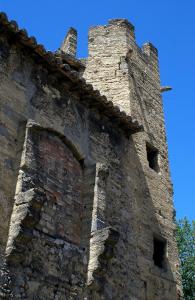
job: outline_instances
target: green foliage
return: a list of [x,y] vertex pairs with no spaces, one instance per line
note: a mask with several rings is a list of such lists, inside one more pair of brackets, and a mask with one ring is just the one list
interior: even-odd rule
[[176,222],[177,226],[176,237],[178,245],[180,261],[181,261],[181,272],[183,287],[183,289],[185,300],[195,300],[195,221],[189,222],[187,218],[185,216],[185,218]]

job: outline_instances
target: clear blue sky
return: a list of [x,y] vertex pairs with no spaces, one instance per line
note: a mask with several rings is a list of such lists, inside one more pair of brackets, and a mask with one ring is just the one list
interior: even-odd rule
[[195,123],[194,121],[195,99],[195,1],[193,0],[122,0],[112,0],[82,1],[74,0],[70,1],[62,0],[39,0],[35,1],[19,0],[0,0],[0,10],[6,12],[9,18],[16,20],[20,26],[26,28],[30,35],[36,36],[38,42],[44,44],[47,49],[54,50],[58,48],[66,33],[68,27],[73,26],[78,30],[79,38],[79,51],[78,56],[83,57],[87,56],[87,36],[88,28],[93,25],[97,25],[106,24],[108,19],[113,18],[127,18],[136,26],[136,35],[138,44],[141,45],[146,41],[150,41],[158,48],[159,52],[161,75],[161,81],[163,85],[169,85],[173,87],[173,91],[163,94],[169,150],[169,154],[172,178],[174,186],[174,200],[177,212],[177,219],[186,216],[190,219],[195,219]]

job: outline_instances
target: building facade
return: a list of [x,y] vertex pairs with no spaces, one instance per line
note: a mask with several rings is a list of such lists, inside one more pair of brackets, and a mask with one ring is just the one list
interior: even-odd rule
[[150,42],[139,48],[136,43],[133,25],[126,20],[116,19],[109,21],[108,25],[94,27],[89,30],[89,56],[85,59],[76,59],[77,32],[74,28],[70,29],[60,49],[54,53],[48,52],[23,30],[19,29],[15,21],[9,21],[4,13],[0,16],[0,187],[0,299],[26,299],[55,300],[74,299],[97,300],[101,299],[132,300],[182,300],[182,292],[177,249],[174,233],[175,229],[172,196],[173,191],[170,177],[161,91],[157,50]]

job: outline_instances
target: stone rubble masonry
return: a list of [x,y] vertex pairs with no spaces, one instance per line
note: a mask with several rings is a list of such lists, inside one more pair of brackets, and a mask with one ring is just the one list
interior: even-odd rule
[[76,56],[77,48],[77,31],[73,28],[71,27],[68,32],[60,48],[61,51],[70,55],[71,55],[75,57]]
[[[148,42],[141,49],[136,45],[134,27],[127,20],[119,19],[111,20],[108,25],[92,27],[89,32],[89,58],[79,60],[75,57],[77,40],[75,30],[71,29],[61,47],[56,53],[47,52],[42,45],[37,44],[36,39],[28,36],[24,29],[19,29],[15,21],[9,21],[4,14],[0,14],[0,190],[0,299],[38,300],[110,300],[183,300],[177,248],[174,236],[175,226],[173,220],[172,186],[170,178],[158,62],[158,54],[156,48]],[[154,239],[159,239],[164,246],[163,268],[154,264]]]

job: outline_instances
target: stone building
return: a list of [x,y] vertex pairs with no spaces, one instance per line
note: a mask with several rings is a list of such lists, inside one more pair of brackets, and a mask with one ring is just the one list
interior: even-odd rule
[[76,59],[77,34],[75,29],[70,29],[60,49],[54,53],[48,52],[23,30],[19,29],[15,21],[8,21],[6,14],[0,14],[0,266],[0,299],[59,300],[70,299],[89,300],[108,299],[121,300],[177,300],[182,299],[181,281],[178,269],[179,264],[176,243],[174,237],[175,226],[173,220],[172,186],[170,177],[161,93],[164,89],[160,85],[157,49],[150,42],[139,48],[136,43],[133,25],[126,20],[116,19],[109,21],[108,25],[94,27],[89,30],[89,55],[87,59]]

